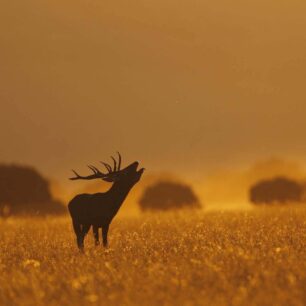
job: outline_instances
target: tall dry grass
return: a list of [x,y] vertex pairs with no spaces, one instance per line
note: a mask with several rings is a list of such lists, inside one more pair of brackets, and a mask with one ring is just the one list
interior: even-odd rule
[[10,219],[0,221],[0,306],[24,305],[55,305],[203,305],[305,305],[306,297],[306,208],[276,208],[274,209],[256,209],[246,212],[215,212],[195,214],[185,212],[180,214],[147,215],[133,219],[117,218],[112,225],[109,238],[111,247],[106,250],[101,247],[95,248],[91,235],[87,237],[85,244],[86,250],[84,256],[76,250],[74,235],[68,218],[24,219]]

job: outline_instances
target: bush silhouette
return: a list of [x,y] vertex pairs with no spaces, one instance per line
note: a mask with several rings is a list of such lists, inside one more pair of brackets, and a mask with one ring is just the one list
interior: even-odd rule
[[270,180],[264,180],[259,182],[250,188],[250,201],[256,204],[270,204],[277,203],[300,202],[303,200],[303,187],[297,182],[293,180],[283,177],[277,177]]
[[200,204],[198,198],[194,193],[191,187],[185,184],[165,181],[161,181],[154,184],[146,188],[139,202],[140,206],[142,210],[168,210],[180,208],[200,208]]
[[0,214],[54,214],[61,213],[66,210],[62,204],[52,198],[52,196],[49,190],[49,182],[44,178],[34,169],[30,167],[15,165],[0,165]]

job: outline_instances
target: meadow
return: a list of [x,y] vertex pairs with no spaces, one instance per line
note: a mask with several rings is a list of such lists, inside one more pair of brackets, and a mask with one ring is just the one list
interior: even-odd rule
[[75,239],[69,217],[25,218],[11,218],[0,221],[0,306],[59,305],[200,305],[306,305],[306,207],[290,207],[288,208],[261,208],[244,211],[183,213],[147,214],[131,218],[120,216],[112,223],[109,236],[110,248],[95,247],[91,232],[85,242],[85,253],[81,254],[76,250]]

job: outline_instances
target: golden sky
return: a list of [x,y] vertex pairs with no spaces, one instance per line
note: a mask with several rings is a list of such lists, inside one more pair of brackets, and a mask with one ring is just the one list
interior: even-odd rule
[[211,1],[201,0],[117,0],[5,0],[1,2],[0,19],[0,136],[1,142],[0,161],[33,164],[51,176],[61,179],[70,175],[69,169],[74,168],[85,171],[85,165],[106,158],[118,149],[128,161],[140,160],[150,170],[165,170],[200,175],[209,169],[248,162],[271,156],[286,156],[306,160],[306,2],[301,0],[230,0]]

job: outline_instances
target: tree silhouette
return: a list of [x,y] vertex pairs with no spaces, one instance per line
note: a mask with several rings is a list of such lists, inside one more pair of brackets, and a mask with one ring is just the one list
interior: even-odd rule
[[250,188],[250,201],[256,204],[270,204],[277,203],[300,202],[303,200],[303,189],[302,185],[295,181],[284,177],[277,177],[270,180],[263,180],[259,182]]
[[146,188],[139,202],[140,206],[142,210],[168,210],[180,208],[200,208],[200,203],[197,197],[190,186],[182,183],[178,183],[169,181],[160,181]]
[[52,196],[49,190],[49,182],[38,173],[35,169],[26,166],[12,165],[0,165],[0,213],[8,214],[46,214],[61,213],[66,211],[65,207],[60,203],[52,198]]

